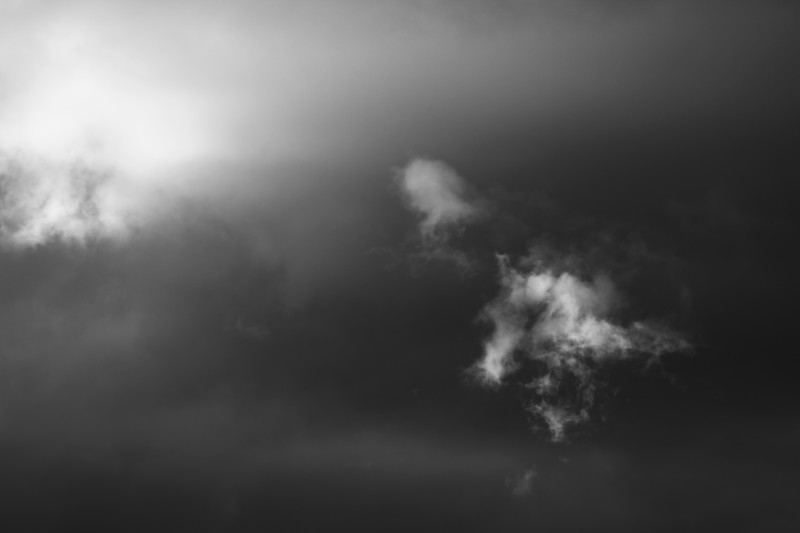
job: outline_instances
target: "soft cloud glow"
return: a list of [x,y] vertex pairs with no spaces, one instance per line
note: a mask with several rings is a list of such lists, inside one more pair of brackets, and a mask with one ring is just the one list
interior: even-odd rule
[[70,160],[80,157],[111,164],[121,170],[142,177],[200,154],[206,149],[199,137],[203,129],[197,127],[198,111],[190,109],[187,101],[177,94],[171,96],[167,88],[146,85],[139,80],[130,79],[111,68],[65,60],[41,75],[32,91],[20,96],[0,127],[0,141],[7,149],[22,149],[50,159]]
[[[113,181],[126,180],[183,193],[200,189],[218,205],[231,197],[251,199],[260,210],[286,168],[299,162],[316,169],[381,157],[395,161],[399,154],[434,149],[443,138],[455,148],[474,133],[501,139],[523,120],[532,126],[525,141],[543,148],[565,118],[585,115],[614,126],[655,117],[682,116],[710,107],[742,117],[742,96],[754,87],[739,76],[740,65],[760,65],[755,61],[797,33],[782,10],[759,18],[757,8],[740,9],[727,18],[710,9],[655,3],[618,17],[604,17],[605,9],[585,2],[554,8],[551,2],[512,2],[487,9],[483,2],[305,1],[290,3],[264,0],[137,2],[126,0],[0,1],[0,149],[71,165],[78,159],[113,171]],[[424,190],[442,183],[444,188],[417,192],[432,201],[419,205],[428,237],[466,221],[470,212],[455,178],[440,177],[416,182]],[[710,77],[707,84],[688,83],[681,49],[663,45],[664,35],[683,35],[682,45],[697,58],[696,71]],[[734,68],[717,60],[716,47],[727,48],[740,59]],[[794,85],[750,75],[757,87],[784,87],[788,95]],[[428,164],[411,168],[438,176],[451,171]],[[781,113],[781,98],[769,99]]]

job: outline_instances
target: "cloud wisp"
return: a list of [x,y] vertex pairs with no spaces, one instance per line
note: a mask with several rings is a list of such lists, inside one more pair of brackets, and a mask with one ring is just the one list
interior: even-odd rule
[[399,175],[399,183],[405,204],[420,217],[419,230],[424,243],[442,243],[480,215],[482,210],[475,200],[471,198],[465,182],[451,167],[440,161],[417,158],[409,162]]
[[477,261],[459,245],[464,242],[464,231],[467,226],[480,220],[486,213],[485,203],[453,168],[439,160],[415,158],[395,174],[396,183],[404,204],[418,219],[416,234],[410,242],[411,249],[404,252],[409,268],[414,272],[440,266],[457,271],[464,276],[472,275],[478,267]]
[[506,479],[506,485],[511,489],[511,493],[514,497],[521,498],[525,498],[531,494],[534,480],[537,475],[537,471],[535,467],[531,467],[517,475]]
[[565,440],[567,428],[588,420],[598,385],[596,374],[600,367],[613,361],[654,358],[666,353],[687,351],[691,347],[688,341],[668,328],[648,321],[635,321],[625,326],[614,318],[621,300],[616,288],[607,276],[598,275],[589,280],[569,271],[541,262],[530,268],[513,269],[507,257],[500,257],[501,293],[484,309],[483,318],[492,325],[493,331],[484,347],[484,355],[472,369],[483,384],[495,387],[503,385],[507,377],[525,367],[536,376],[524,386],[532,397],[527,407],[537,424],[545,427],[556,442]]

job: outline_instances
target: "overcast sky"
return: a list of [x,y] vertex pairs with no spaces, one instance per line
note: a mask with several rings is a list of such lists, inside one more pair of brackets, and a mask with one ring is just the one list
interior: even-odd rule
[[794,362],[797,283],[796,152],[800,114],[800,9],[791,2],[520,0],[71,1],[0,0],[0,486],[3,530],[207,531],[434,530],[492,531],[795,530],[800,419]]

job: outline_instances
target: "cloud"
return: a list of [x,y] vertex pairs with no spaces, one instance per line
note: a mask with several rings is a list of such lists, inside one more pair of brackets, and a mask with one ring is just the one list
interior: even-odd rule
[[6,89],[0,107],[0,241],[19,247],[39,246],[54,240],[79,246],[95,240],[117,240],[128,235],[137,219],[158,202],[156,191],[186,176],[177,168],[191,161],[207,160],[216,152],[209,139],[208,112],[186,86],[157,75],[157,60],[122,44],[97,17],[77,9],[72,17],[58,11],[11,16],[26,32],[0,30],[3,45],[20,50],[19,56],[0,55],[0,76]]
[[414,159],[400,172],[399,183],[404,199],[409,208],[421,217],[419,228],[423,241],[429,242],[445,240],[449,235],[473,220],[480,214],[481,210],[477,203],[471,199],[465,181],[450,167],[441,161],[422,159]]
[[485,202],[474,193],[462,177],[450,166],[439,160],[415,158],[396,174],[396,182],[404,203],[418,218],[417,232],[396,255],[402,256],[403,268],[409,270],[412,275],[442,268],[449,272],[453,271],[463,278],[474,276],[480,268],[479,262],[472,252],[465,248],[464,228],[486,214]]
[[666,353],[687,351],[691,345],[682,337],[665,326],[638,320],[626,326],[613,319],[621,299],[612,281],[607,276],[597,275],[587,280],[574,273],[541,261],[537,262],[528,269],[518,270],[510,266],[508,257],[500,257],[501,294],[485,308],[483,318],[492,324],[493,330],[484,347],[484,357],[474,365],[474,371],[483,383],[496,387],[501,386],[508,377],[524,365],[532,368],[536,377],[524,386],[533,396],[527,410],[548,429],[554,441],[564,440],[568,426],[588,420],[598,384],[595,376],[597,369],[608,362],[636,358],[654,358]]
[[17,246],[36,246],[52,240],[73,244],[82,244],[95,239],[122,239],[131,231],[131,219],[119,190],[115,190],[111,173],[78,160],[67,162],[58,162],[30,156],[9,156],[0,152],[0,241]]
[[517,476],[507,478],[506,483],[510,488],[513,496],[520,498],[528,496],[531,492],[533,484],[533,481],[537,474],[537,471],[535,467],[530,468],[525,470]]

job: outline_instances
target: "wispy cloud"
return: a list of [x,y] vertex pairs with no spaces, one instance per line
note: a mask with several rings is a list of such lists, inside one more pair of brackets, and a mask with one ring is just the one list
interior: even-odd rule
[[413,159],[399,174],[399,184],[406,204],[420,217],[419,228],[423,241],[430,242],[441,242],[468,223],[474,220],[481,212],[479,205],[470,195],[466,183],[451,167],[440,161],[424,159]]
[[417,229],[407,248],[401,252],[405,266],[414,274],[439,267],[454,270],[463,276],[473,275],[479,266],[475,257],[463,248],[465,228],[470,224],[476,222],[487,213],[485,202],[452,167],[439,160],[415,158],[395,174],[396,183],[404,203],[417,217]]
[[508,257],[500,257],[500,295],[486,307],[483,316],[494,328],[485,345],[483,358],[475,364],[474,371],[482,382],[491,386],[501,386],[508,377],[523,366],[530,367],[536,377],[524,386],[533,395],[527,410],[548,429],[554,441],[565,440],[567,427],[588,420],[598,384],[594,374],[605,363],[615,360],[657,357],[665,353],[687,351],[690,347],[689,342],[665,326],[646,321],[636,321],[625,325],[614,319],[621,297],[609,277],[598,274],[588,280],[572,272],[541,261],[529,268],[513,268]]
[[534,466],[525,470],[516,476],[508,477],[506,480],[506,484],[510,489],[513,496],[520,498],[529,496],[533,487],[533,482],[538,472]]

